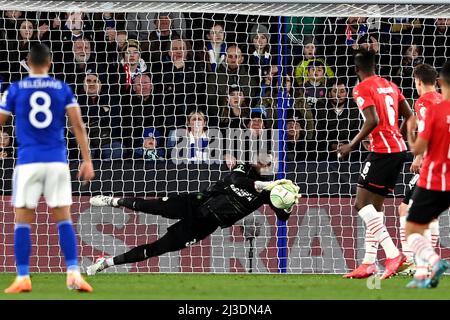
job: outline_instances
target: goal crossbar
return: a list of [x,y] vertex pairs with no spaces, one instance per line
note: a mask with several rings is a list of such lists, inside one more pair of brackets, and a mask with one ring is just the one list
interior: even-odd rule
[[221,0],[211,1],[109,1],[102,0],[98,1],[61,1],[7,0],[0,0],[0,10],[45,11],[53,12],[62,10],[69,12],[79,11],[88,12],[100,12],[104,11],[113,12],[192,12],[197,13],[210,12],[234,14],[254,14],[272,16],[326,16],[331,17],[354,16],[387,17],[412,17],[423,18],[450,17],[450,1],[421,0],[411,1],[390,1],[367,1],[363,3],[359,0],[347,0],[343,3],[336,4],[329,0],[297,1],[290,0],[278,1],[261,0],[257,1],[225,1]]

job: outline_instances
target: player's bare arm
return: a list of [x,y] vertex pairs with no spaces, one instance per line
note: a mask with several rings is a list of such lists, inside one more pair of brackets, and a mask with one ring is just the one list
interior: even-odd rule
[[427,149],[428,145],[428,141],[420,137],[416,136],[417,123],[417,119],[415,116],[411,116],[407,122],[407,136],[409,145],[411,152],[415,155],[422,155]]
[[81,112],[79,107],[75,106],[76,107],[69,107],[67,110],[67,115],[69,119],[70,124],[72,128],[72,131],[79,145],[83,161],[80,166],[78,177],[84,180],[84,183],[86,183],[94,178],[95,174],[91,160],[86,129],[81,117]]
[[375,106],[369,106],[362,111],[365,119],[365,121],[360,131],[353,139],[350,143],[346,144],[339,145],[337,149],[338,154],[341,157],[345,157],[352,151],[375,129],[379,122],[379,119],[376,110]]
[[407,122],[413,115],[411,108],[409,104],[406,100],[401,100],[403,101],[399,101],[399,106],[398,113],[399,111],[399,116],[403,118],[403,120],[400,126],[400,132],[404,138],[405,140],[407,136],[407,131],[406,124]]

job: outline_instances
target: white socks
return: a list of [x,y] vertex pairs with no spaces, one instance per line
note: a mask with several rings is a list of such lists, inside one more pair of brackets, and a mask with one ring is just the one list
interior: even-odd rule
[[379,244],[378,240],[375,238],[368,228],[366,228],[365,239],[365,253],[364,258],[362,263],[365,264],[372,264],[376,262],[377,255]]
[[120,199],[121,198],[113,198],[112,201],[112,206],[115,207],[119,207],[118,202]]
[[71,266],[67,268],[67,273],[73,273],[77,274],[76,273],[80,274],[80,269],[78,265],[74,266]]
[[410,247],[406,238],[406,233],[405,229],[406,223],[406,216],[401,216],[400,219],[400,238],[402,247],[402,251],[408,259],[409,260],[411,260],[413,257],[413,252]]
[[407,240],[409,245],[415,254],[415,258],[417,266],[417,270],[415,276],[417,278],[422,278],[427,275],[427,268],[428,264],[433,265],[440,259],[434,250],[432,246],[430,241],[426,239],[422,234],[415,233],[408,236]]
[[[409,258],[407,259],[412,259],[414,253],[410,247],[406,238],[405,234],[406,216],[400,216],[400,235],[402,247],[402,252]],[[429,228],[424,231],[424,237],[429,240],[433,248],[436,248],[439,236],[439,223],[437,219],[429,224]]]
[[377,211],[373,205],[367,205],[361,209],[358,213],[365,223],[366,227],[376,240],[380,243],[384,250],[387,258],[390,259],[397,257],[400,253],[396,246],[394,244],[384,224],[383,219],[383,214]]
[[430,241],[433,248],[436,248],[439,237],[439,222],[438,220],[434,220],[429,224],[430,238],[428,238]]

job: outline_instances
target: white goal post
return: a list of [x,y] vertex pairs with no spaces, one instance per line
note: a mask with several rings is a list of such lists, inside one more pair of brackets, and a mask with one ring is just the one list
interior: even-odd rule
[[[352,52],[359,46],[369,47],[377,53],[377,72],[397,83],[412,105],[417,97],[411,71],[416,64],[425,62],[439,68],[450,53],[450,0],[348,0],[338,3],[331,0],[271,0],[161,1],[131,0],[64,1],[0,0],[0,96],[10,83],[27,75],[26,54],[33,42],[44,42],[51,48],[53,55],[52,75],[70,84],[78,98],[89,132],[96,172],[96,179],[86,187],[75,179],[79,158],[71,133],[67,132],[70,165],[73,176],[73,215],[78,238],[80,259],[84,268],[101,255],[116,255],[162,236],[174,221],[159,217],[115,208],[90,208],[89,196],[100,194],[146,197],[159,197],[186,192],[199,192],[228,173],[227,159],[251,156],[252,150],[223,143],[258,136],[277,165],[268,173],[275,178],[288,177],[299,185],[303,196],[287,224],[277,220],[270,208],[263,207],[233,227],[217,231],[210,237],[179,252],[174,252],[136,264],[110,268],[106,272],[317,273],[345,273],[359,264],[364,252],[364,227],[352,206],[359,172],[367,153],[362,147],[347,160],[338,160],[334,151],[338,142],[350,141],[363,123],[350,94],[357,80],[353,70]],[[11,201],[13,167],[17,156],[13,122],[0,131],[0,272],[15,272],[13,245],[14,219]],[[64,264],[58,244],[57,232],[42,198],[32,230],[33,246],[31,272],[63,272]],[[400,246],[398,208],[411,175],[408,161],[403,168],[393,195],[385,201],[386,224],[396,244]],[[446,213],[440,219],[439,251],[444,258],[450,257],[450,219]],[[145,145],[151,139],[156,146]]]

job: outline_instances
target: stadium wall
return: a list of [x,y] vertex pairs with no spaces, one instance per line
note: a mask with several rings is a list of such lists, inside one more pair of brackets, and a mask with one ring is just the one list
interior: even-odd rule
[[[76,177],[79,166],[79,162],[70,162],[73,195],[84,195],[109,194],[145,197],[146,196],[155,196],[160,197],[182,192],[194,192],[202,190],[219,179],[230,170],[224,165],[209,165],[204,163],[196,164],[175,165],[170,161],[161,161],[151,162],[143,160],[135,160],[129,161],[116,160],[112,161],[94,161],[96,176],[92,182],[85,186],[80,183]],[[285,167],[286,177],[297,183],[303,196],[312,197],[324,196],[329,197],[350,197],[356,194],[356,184],[362,164],[358,162],[328,162],[304,161],[287,163]],[[8,160],[1,160],[5,163],[0,167],[0,195],[11,195],[14,161]],[[408,171],[410,163],[406,163],[400,175],[393,195],[397,197],[404,197],[405,187],[413,175]]]

